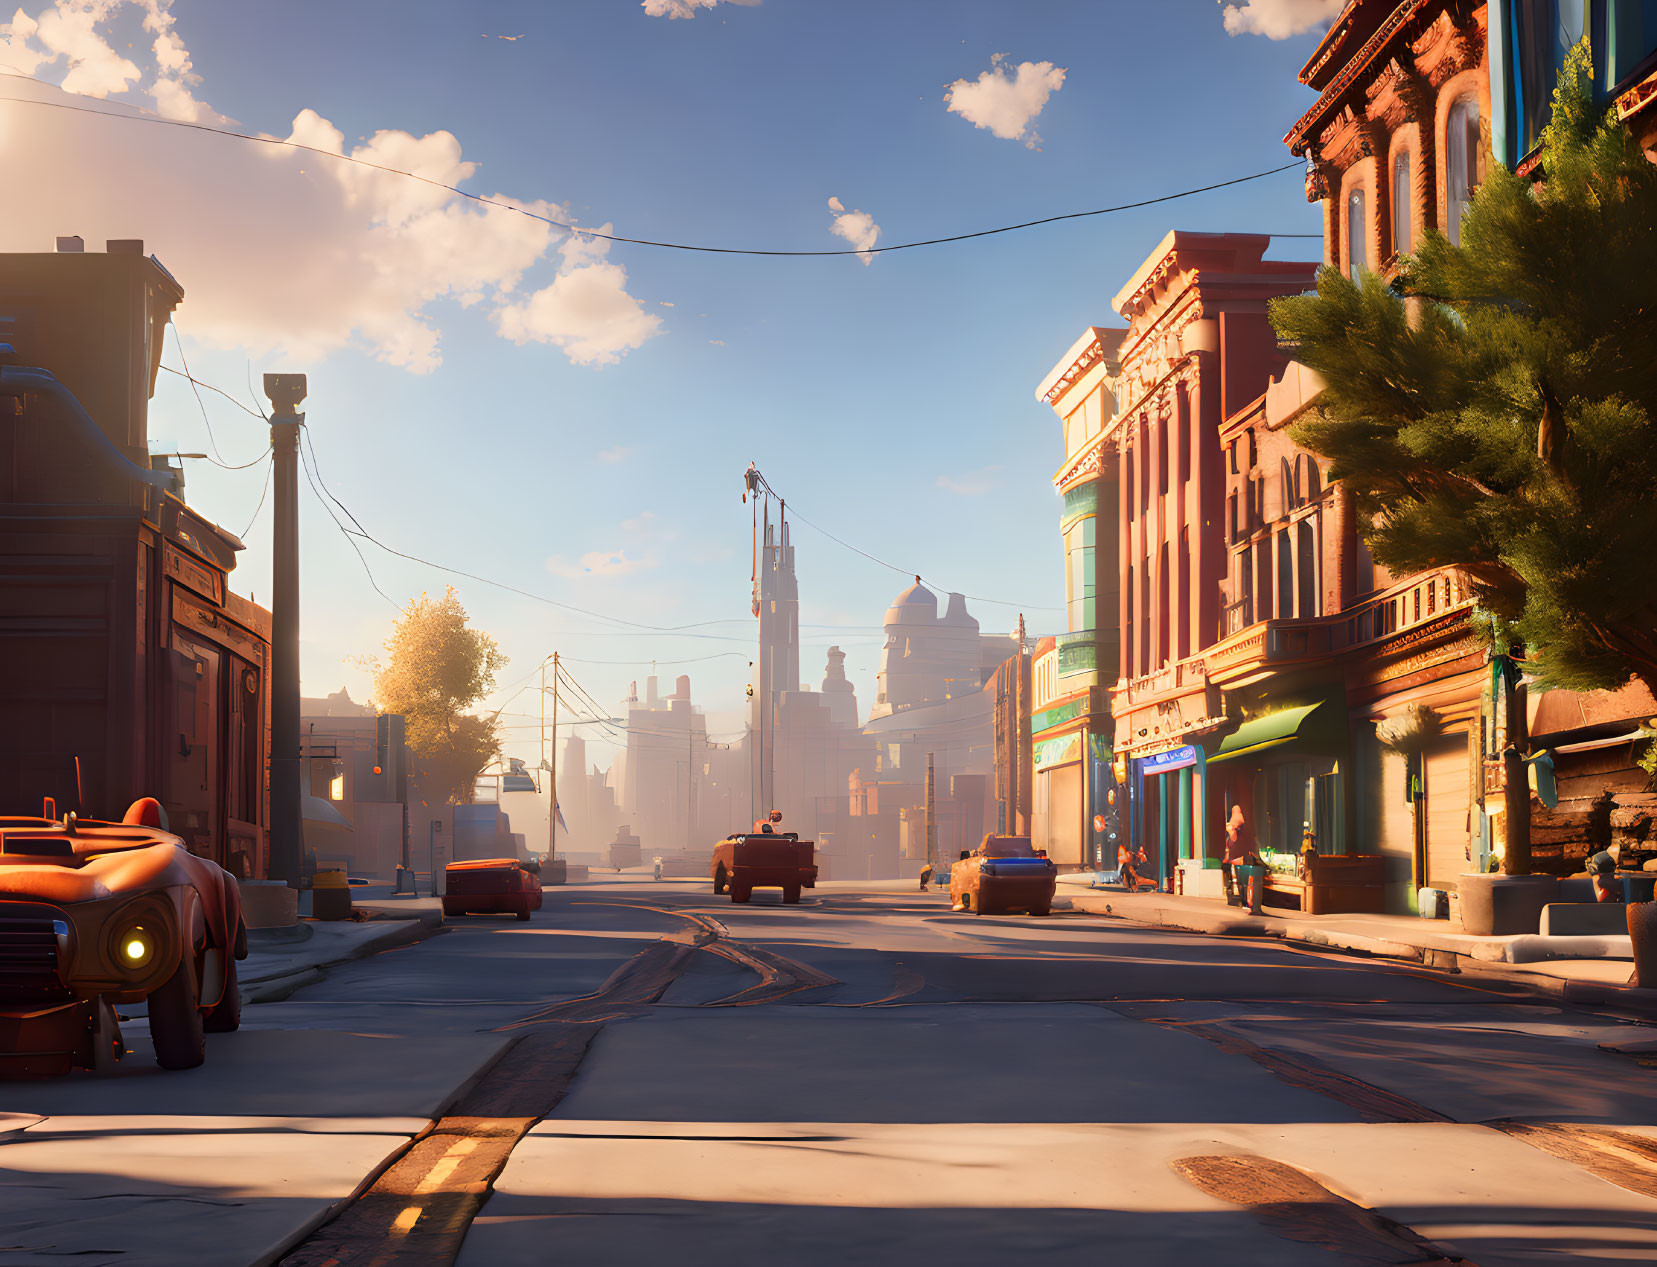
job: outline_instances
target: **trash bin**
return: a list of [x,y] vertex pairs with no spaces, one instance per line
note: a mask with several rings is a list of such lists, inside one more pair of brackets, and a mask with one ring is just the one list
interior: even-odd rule
[[1249,913],[1258,915],[1263,913],[1262,906],[1267,869],[1263,866],[1238,865],[1233,868],[1236,880],[1245,895]]
[[346,872],[339,870],[318,870],[312,878],[312,916],[319,920],[341,920],[350,919],[352,914],[352,901]]

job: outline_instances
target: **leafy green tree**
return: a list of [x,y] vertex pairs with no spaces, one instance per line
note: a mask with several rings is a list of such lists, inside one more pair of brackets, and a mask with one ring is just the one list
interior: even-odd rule
[[1582,690],[1616,687],[1636,675],[1657,694],[1657,171],[1613,115],[1594,106],[1586,43],[1572,53],[1560,77],[1545,138],[1541,184],[1498,165],[1463,214],[1460,247],[1430,232],[1390,285],[1372,273],[1358,286],[1334,269],[1323,270],[1316,294],[1276,301],[1271,314],[1279,335],[1326,383],[1315,414],[1292,433],[1297,442],[1327,458],[1354,496],[1360,528],[1375,558],[1398,574],[1451,565],[1467,572],[1484,604],[1528,647],[1529,669],[1549,686]]
[[492,637],[468,626],[468,617],[451,586],[440,601],[424,594],[404,610],[385,645],[385,660],[371,660],[379,709],[404,715],[407,741],[426,793],[449,803],[470,803],[478,775],[500,751],[496,717],[479,717],[467,711],[494,688],[496,674],[507,662]]

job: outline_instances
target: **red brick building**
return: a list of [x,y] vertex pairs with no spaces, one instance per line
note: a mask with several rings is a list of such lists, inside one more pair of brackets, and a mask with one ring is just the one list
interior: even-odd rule
[[109,242],[107,253],[83,253],[78,239],[65,239],[59,253],[0,255],[0,342],[10,346],[0,370],[0,813],[39,813],[44,795],[87,817],[119,817],[134,798],[155,795],[189,848],[244,877],[265,875],[268,842],[269,613],[228,589],[241,542],[185,505],[177,470],[151,469],[146,418],[170,315],[184,290],[138,242]]

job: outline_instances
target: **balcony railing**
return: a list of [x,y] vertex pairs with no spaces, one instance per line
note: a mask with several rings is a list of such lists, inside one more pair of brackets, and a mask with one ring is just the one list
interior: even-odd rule
[[1252,602],[1247,598],[1222,610],[1225,638],[1205,653],[1215,671],[1233,669],[1252,660],[1268,663],[1281,663],[1330,655],[1379,642],[1475,603],[1465,575],[1449,568],[1396,583],[1392,588],[1336,615],[1303,619],[1267,619],[1247,625]]

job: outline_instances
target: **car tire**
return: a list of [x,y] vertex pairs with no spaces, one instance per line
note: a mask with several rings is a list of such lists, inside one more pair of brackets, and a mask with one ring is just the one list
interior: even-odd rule
[[751,888],[747,887],[739,887],[734,884],[730,886],[730,896],[733,903],[749,903],[751,896]]
[[516,917],[519,922],[529,922],[531,917],[529,911],[526,909],[516,913]]
[[1029,908],[1029,915],[1035,917],[1044,917],[1050,915],[1050,904],[1045,903],[1038,905],[1034,905]]
[[717,868],[713,877],[713,890],[716,895],[720,895],[726,893],[729,887],[728,875],[722,865]]
[[783,891],[783,896],[782,900],[784,904],[798,904],[801,899],[801,888],[797,885],[792,886],[786,886]]
[[240,1028],[241,1008],[237,963],[233,955],[226,955],[223,991],[219,1000],[207,1014],[203,1021],[203,1031],[215,1033],[234,1032]]
[[194,960],[192,954],[184,957],[171,977],[147,997],[151,1036],[158,1066],[166,1069],[177,1070],[199,1067],[205,1059],[205,1039]]
[[960,909],[963,913],[971,913],[973,909],[972,897],[971,893],[962,893],[960,899],[959,905]]

